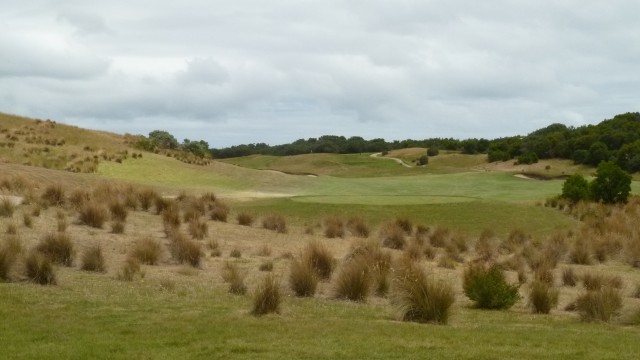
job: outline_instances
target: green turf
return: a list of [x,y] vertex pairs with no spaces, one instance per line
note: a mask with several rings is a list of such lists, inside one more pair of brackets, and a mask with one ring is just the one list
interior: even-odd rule
[[449,325],[424,325],[394,321],[389,305],[363,305],[331,300],[285,298],[281,314],[256,318],[248,314],[250,298],[229,295],[219,289],[204,287],[187,290],[163,291],[154,283],[122,283],[102,275],[77,273],[64,275],[61,279],[79,284],[53,287],[19,284],[0,284],[0,345],[4,358],[19,359],[316,359],[394,359],[421,358],[460,359],[636,359],[640,348],[640,328],[584,323],[569,315],[550,316],[534,315],[517,311],[482,311],[455,304]]

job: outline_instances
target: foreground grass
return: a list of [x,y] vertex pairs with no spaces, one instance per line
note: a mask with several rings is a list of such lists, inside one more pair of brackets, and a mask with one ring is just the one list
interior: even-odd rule
[[576,318],[568,316],[535,316],[514,311],[506,312],[484,311],[456,306],[449,326],[443,326],[395,322],[386,307],[318,299],[285,298],[283,314],[256,318],[248,314],[250,298],[230,295],[218,289],[205,286],[181,287],[171,291],[164,291],[150,281],[146,283],[121,283],[104,276],[68,272],[61,276],[61,285],[56,288],[22,284],[0,284],[0,345],[4,354],[16,359],[171,359],[175,358],[194,359],[226,358],[243,359],[269,359],[296,358],[393,359],[423,357],[446,359],[484,359],[507,358],[528,359],[551,358],[576,359],[635,359],[640,348],[638,341],[640,329],[579,322]]

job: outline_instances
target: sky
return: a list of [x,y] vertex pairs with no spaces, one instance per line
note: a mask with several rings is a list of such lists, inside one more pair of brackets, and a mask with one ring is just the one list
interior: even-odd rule
[[245,143],[264,142],[273,145],[327,134],[391,140],[448,137],[462,138],[524,135],[554,122],[575,126],[598,123],[617,114],[640,111],[640,3],[636,0],[491,0],[384,0],[230,0],[111,0],[0,0],[0,112],[56,121],[87,128],[145,135],[155,129],[170,131],[177,139],[204,140],[216,148]]

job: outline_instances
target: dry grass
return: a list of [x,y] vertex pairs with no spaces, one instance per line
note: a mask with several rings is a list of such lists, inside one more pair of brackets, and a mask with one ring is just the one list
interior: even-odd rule
[[239,225],[246,226],[251,226],[254,222],[254,218],[251,214],[243,212],[237,215],[236,219]]
[[544,314],[548,314],[552,308],[557,307],[559,294],[558,290],[548,283],[543,281],[535,281],[530,285],[529,300],[529,306],[532,310],[533,313]]
[[366,222],[362,218],[358,217],[353,217],[348,220],[347,224],[347,228],[348,228],[352,235],[361,238],[367,238],[370,234],[370,230]]
[[0,199],[0,217],[12,217],[15,210],[15,206],[12,201],[8,198],[4,198]]
[[185,263],[190,265],[193,267],[199,267],[204,255],[201,245],[196,241],[189,239],[180,233],[175,233],[171,239],[171,243],[170,247],[171,253],[174,259],[181,263]]
[[162,254],[162,247],[161,243],[157,240],[149,236],[143,238],[138,242],[137,242],[132,250],[130,258],[135,259],[137,262],[149,265],[157,265],[159,261]]
[[224,281],[229,284],[228,292],[234,294],[239,295],[243,295],[247,292],[247,288],[245,284],[246,273],[240,270],[236,263],[226,262],[225,261],[222,276]]
[[404,231],[406,235],[411,235],[413,232],[413,224],[409,219],[405,218],[396,218],[395,223],[396,225]]
[[8,281],[11,279],[11,275],[12,269],[22,251],[22,246],[17,236],[8,237],[8,238],[0,244],[0,281]]
[[65,203],[65,191],[63,187],[58,184],[50,185],[46,187],[41,197],[44,203],[49,206],[63,206]]
[[400,320],[405,321],[411,321],[423,323],[430,322],[445,324],[449,320],[450,309],[454,302],[455,298],[455,293],[451,285],[430,279],[422,268],[414,262],[406,261],[400,264],[395,270],[390,295],[392,305],[394,305],[398,312]]
[[282,298],[279,281],[275,275],[269,274],[259,283],[254,292],[253,297],[253,305],[251,313],[256,316],[260,316],[272,313],[280,313],[280,306]]
[[277,214],[269,215],[263,219],[262,224],[263,228],[275,231],[279,233],[287,233],[286,219],[281,215]]
[[383,246],[393,249],[403,249],[406,244],[406,233],[403,228],[394,222],[384,224],[380,231],[380,235]]
[[17,235],[18,231],[18,229],[15,223],[11,222],[9,224],[8,222],[5,231],[5,233],[8,235]]
[[203,239],[207,236],[208,232],[208,226],[206,222],[198,218],[194,218],[189,221],[189,234],[195,239]]
[[114,234],[123,234],[125,230],[125,223],[120,221],[113,221],[111,224],[111,232]]
[[65,233],[56,232],[58,233],[50,233],[43,236],[37,247],[37,251],[48,258],[55,263],[65,266],[72,266],[74,255],[74,245],[69,235]]
[[105,259],[101,247],[97,245],[95,245],[86,249],[83,253],[81,259],[81,269],[86,271],[99,272],[105,272],[106,268]]
[[289,284],[295,295],[301,297],[313,297],[316,291],[318,282],[318,278],[313,266],[308,257],[303,256],[299,259],[295,259],[291,261],[289,269]]
[[335,260],[333,255],[328,248],[318,241],[311,241],[306,247],[302,255],[303,261],[310,264],[319,278],[323,280],[326,280],[330,278],[335,266]]
[[345,225],[342,219],[336,216],[325,218],[324,223],[324,231],[325,237],[330,238],[340,238],[344,237],[345,233]]
[[97,204],[91,202],[84,205],[79,211],[79,223],[86,225],[96,228],[102,228],[104,224],[108,217],[107,211],[101,206]]
[[258,269],[261,271],[268,272],[273,271],[274,267],[274,265],[273,261],[269,260],[265,260],[267,261],[264,261],[260,264]]
[[562,281],[564,286],[567,286],[572,287],[576,286],[578,280],[577,276],[572,268],[566,268],[563,270],[562,277]]
[[42,285],[54,285],[57,283],[55,271],[52,263],[50,259],[36,251],[32,251],[25,259],[25,275],[29,281]]
[[33,226],[33,219],[31,215],[27,213],[24,213],[23,216],[23,225],[28,228],[32,228]]
[[130,256],[126,258],[126,259],[122,266],[117,275],[117,280],[128,281],[132,281],[138,278],[142,279],[145,275],[141,268],[140,263],[136,258]]
[[364,259],[359,257],[358,257],[345,261],[339,269],[334,280],[334,297],[340,299],[345,299],[353,301],[364,302],[370,293],[372,281],[368,262]]
[[576,301],[576,306],[577,310],[580,315],[582,320],[587,321],[598,321],[607,322],[611,320],[614,316],[618,315],[622,306],[622,299],[619,290],[609,287],[603,287],[602,289],[594,291],[588,291],[579,297]]
[[121,222],[125,222],[127,218],[128,214],[128,212],[127,208],[124,203],[120,202],[114,202],[109,205],[109,209],[111,217],[112,220]]
[[219,201],[217,201],[213,204],[213,208],[211,209],[210,216],[211,220],[223,222],[226,222],[228,217],[229,211],[229,207],[225,204]]

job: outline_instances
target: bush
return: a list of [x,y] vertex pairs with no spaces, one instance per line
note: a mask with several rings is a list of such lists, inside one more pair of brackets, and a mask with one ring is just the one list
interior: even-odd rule
[[303,253],[302,257],[304,262],[310,263],[312,267],[319,278],[325,280],[330,278],[335,266],[335,261],[332,253],[328,249],[328,248],[318,241],[313,241],[308,244]]
[[275,276],[269,273],[257,287],[254,293],[253,300],[253,305],[251,313],[256,316],[261,316],[270,313],[280,313],[281,294],[279,282]]
[[345,236],[344,223],[340,218],[336,217],[330,217],[325,220],[324,225],[324,233],[327,238],[341,238]]
[[363,219],[358,217],[351,217],[347,223],[349,230],[354,236],[362,238],[366,238],[369,236],[370,232],[369,228]]
[[208,231],[208,227],[206,222],[196,218],[197,219],[191,219],[189,222],[189,232],[191,236],[195,239],[204,239],[207,235]]
[[70,237],[65,233],[51,233],[44,236],[41,240],[36,249],[39,252],[47,257],[52,261],[58,264],[66,266],[71,266],[73,261],[74,253],[73,244]]
[[295,259],[291,262],[290,266],[289,283],[296,296],[303,297],[311,297],[315,294],[318,282],[318,278],[313,266],[308,257],[303,257],[300,259]]
[[64,205],[65,201],[65,193],[63,187],[60,185],[48,185],[45,189],[41,197],[45,204],[49,206],[60,206]]
[[145,237],[136,244],[131,254],[131,258],[132,258],[144,264],[151,265],[157,265],[162,254],[162,246],[159,241],[156,240],[151,237]]
[[534,281],[531,285],[529,296],[529,305],[534,313],[547,314],[549,313],[551,309],[558,305],[558,290],[546,282],[540,281]]
[[217,201],[213,204],[213,208],[211,209],[210,216],[211,220],[223,222],[226,222],[230,210],[229,209],[227,205],[219,201]]
[[598,166],[596,173],[596,177],[590,185],[591,192],[594,200],[606,203],[626,203],[631,189],[631,176],[614,163],[609,161],[603,161]]
[[497,265],[486,266],[482,264],[470,264],[465,270],[463,280],[463,289],[466,296],[474,302],[478,308],[487,309],[507,309],[514,305],[519,299],[518,286],[514,285],[509,285],[506,281],[503,270]]
[[428,156],[427,155],[423,155],[418,158],[417,163],[418,166],[423,166],[428,164],[429,160]]
[[4,198],[0,199],[0,217],[12,217],[15,210],[15,206],[12,201],[8,198]]
[[250,214],[246,213],[242,212],[244,213],[239,213],[237,216],[237,221],[239,225],[247,226],[251,226],[253,224],[254,220],[253,216]]
[[54,269],[50,259],[37,252],[31,252],[25,260],[25,273],[29,281],[43,285],[56,285],[56,277]]
[[603,287],[602,289],[595,291],[589,291],[579,297],[576,301],[576,307],[581,317],[585,321],[600,321],[607,322],[613,317],[617,315],[622,307],[622,298],[618,290],[608,287]]
[[590,194],[589,184],[582,174],[574,174],[565,180],[563,184],[562,191],[562,197],[574,203],[590,199],[591,195]]
[[382,245],[389,248],[394,249],[403,249],[406,243],[405,238],[406,233],[402,227],[395,223],[387,223],[382,227],[381,231]]
[[86,271],[101,272],[105,272],[105,260],[101,250],[100,246],[96,245],[85,250],[82,256],[81,261],[81,269]]
[[392,281],[391,294],[391,302],[397,309],[400,315],[401,321],[411,321],[423,323],[430,322],[440,323],[444,324],[448,321],[450,309],[455,299],[455,294],[453,288],[449,285],[443,282],[437,282],[429,278],[422,268],[414,262],[406,262],[399,266]]
[[439,149],[437,147],[433,146],[432,146],[428,148],[427,152],[427,156],[431,157],[438,156],[439,154]]
[[104,208],[96,204],[90,203],[86,203],[79,211],[79,219],[80,223],[96,228],[102,228],[103,224],[107,219],[107,214]]
[[287,233],[286,222],[283,216],[278,214],[274,214],[266,217],[262,222],[263,228],[270,230],[276,231],[279,233]]
[[334,291],[334,295],[336,298],[347,299],[353,301],[365,301],[371,289],[371,278],[368,264],[363,258],[355,258],[344,262],[335,278]]

